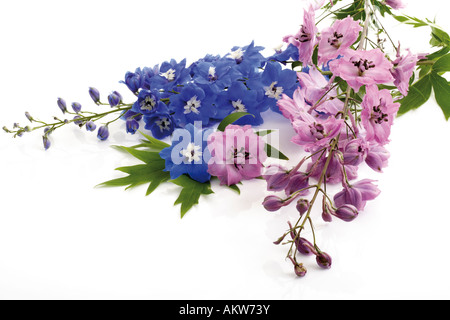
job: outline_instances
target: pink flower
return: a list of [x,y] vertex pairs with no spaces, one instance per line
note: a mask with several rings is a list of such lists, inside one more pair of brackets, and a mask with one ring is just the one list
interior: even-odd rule
[[308,73],[304,72],[299,72],[298,77],[302,92],[306,102],[310,107],[310,113],[314,110],[321,114],[325,114],[326,118],[330,115],[335,115],[340,111],[342,111],[344,103],[340,100],[335,98],[337,95],[337,89],[330,89],[330,83],[315,66],[311,66]]
[[379,172],[383,172],[383,168],[387,167],[389,158],[390,158],[390,154],[388,150],[387,150],[382,146],[377,143],[371,143],[369,147],[369,149],[365,161],[368,166],[375,171]]
[[403,1],[399,0],[385,0],[385,3],[389,6],[394,9],[402,9],[406,7],[406,5],[401,2]]
[[394,104],[392,96],[389,91],[385,89],[380,91],[376,85],[367,86],[366,94],[363,99],[362,104],[363,110],[361,113],[362,124],[366,130],[366,141],[375,141],[383,145],[389,142],[390,130],[394,120],[394,118],[400,106],[399,102]]
[[335,195],[334,198],[335,205],[338,207],[345,205],[351,205],[355,207],[359,211],[364,209],[367,201],[375,199],[380,193],[380,191],[377,186],[373,184],[374,180],[364,179],[350,186],[349,185],[345,185],[343,190]]
[[301,28],[296,35],[291,35],[283,37],[283,41],[295,45],[299,50],[299,60],[305,65],[309,65],[312,61],[312,57],[315,46],[317,42],[316,34],[319,33],[315,23],[315,11],[313,6],[310,6],[309,11],[304,10],[304,20]]
[[297,134],[297,135],[292,138],[292,142],[293,142],[304,147],[305,151],[310,151],[325,146],[334,138],[339,134],[344,124],[344,120],[331,117],[325,120],[317,119],[307,113],[303,113],[301,118],[297,119],[292,122],[293,127]]
[[336,20],[332,26],[322,31],[321,38],[319,45],[319,58],[318,62],[321,64],[336,58],[344,53],[350,46],[356,42],[362,29],[359,22],[354,20],[350,16],[342,20]]
[[409,89],[409,81],[413,74],[418,60],[418,56],[411,53],[408,49],[406,56],[400,56],[400,46],[397,55],[397,59],[393,63],[393,68],[391,69],[391,73],[395,79],[394,84],[399,90],[402,95],[407,96]]
[[222,185],[233,185],[243,180],[249,180],[261,176],[263,167],[263,162],[267,159],[267,155],[265,151],[265,143],[262,138],[255,134],[250,125],[242,126],[228,125],[224,132],[214,132],[208,138],[208,147],[211,154],[211,159],[208,164],[208,172],[212,175],[218,177]]
[[394,79],[390,71],[392,68],[392,63],[387,59],[382,51],[379,48],[367,51],[361,50],[348,50],[345,54],[343,58],[331,61],[329,64],[331,70],[335,76],[338,76],[347,81],[348,85],[356,91],[359,91],[360,87],[364,85],[380,84],[393,82]]
[[294,92],[292,99],[287,94],[282,94],[282,98],[276,102],[283,116],[292,121],[298,118],[302,113],[306,112],[305,108],[306,104],[304,96],[302,91],[300,87]]

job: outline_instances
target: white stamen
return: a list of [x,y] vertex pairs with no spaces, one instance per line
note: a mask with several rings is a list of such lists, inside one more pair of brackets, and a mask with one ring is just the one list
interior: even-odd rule
[[273,98],[277,100],[281,99],[281,96],[283,92],[284,91],[282,87],[278,87],[276,86],[277,82],[273,82],[269,87],[264,87],[265,93],[265,95],[271,98]]
[[159,120],[155,121],[155,123],[159,128],[162,133],[165,130],[169,130],[170,122],[168,118],[162,118]]
[[199,114],[198,108],[200,108],[201,104],[201,103],[198,99],[197,101],[197,96],[193,96],[189,101],[188,100],[184,108],[185,109],[184,114],[188,114],[192,112],[196,114]]
[[142,110],[146,110],[150,111],[153,110],[156,104],[156,101],[150,96],[146,96],[144,100],[140,102],[140,109]]
[[185,161],[186,160],[190,163],[194,161],[197,162],[201,160],[202,153],[201,148],[202,147],[198,146],[191,142],[191,143],[188,144],[187,148],[181,151],[180,152],[181,155],[185,157]]
[[240,100],[234,101],[232,101],[232,105],[235,110],[233,113],[236,112],[247,112],[247,108],[246,110],[244,103],[243,105],[242,100],[238,99]]
[[175,70],[171,69],[170,68],[167,72],[163,73],[161,73],[161,76],[166,78],[169,81],[173,81],[175,78]]
[[241,48],[236,49],[238,50],[233,51],[230,53],[229,54],[230,57],[236,60],[238,60],[242,59],[242,58],[244,54],[244,53]]
[[211,78],[214,78],[216,75],[216,68],[211,66],[209,69],[208,74]]

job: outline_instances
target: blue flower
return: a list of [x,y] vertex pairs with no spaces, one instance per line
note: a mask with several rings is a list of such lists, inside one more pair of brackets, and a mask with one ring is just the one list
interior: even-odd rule
[[280,113],[277,103],[282,97],[283,93],[291,97],[298,86],[297,74],[295,71],[287,69],[282,69],[281,64],[277,62],[269,61],[266,65],[260,79],[247,82],[250,89],[257,90],[261,90],[264,94],[265,106],[270,108],[273,111]]
[[218,94],[231,85],[235,81],[240,78],[242,78],[242,74],[231,64],[229,59],[225,60],[220,60],[213,62],[200,62],[197,66],[196,64],[195,72],[193,75],[193,81],[205,90],[209,91],[213,94]]
[[173,59],[169,62],[165,62],[161,64],[158,74],[153,75],[150,80],[149,84],[151,89],[155,89],[162,90],[166,92],[171,91],[176,89],[178,85],[183,85],[191,79],[190,73],[190,69],[186,67],[186,59],[184,59],[178,63]]
[[258,92],[254,90],[249,90],[246,85],[241,82],[235,82],[228,89],[219,96],[217,103],[218,109],[216,118],[222,119],[232,113],[239,112],[246,112],[251,114],[254,116],[244,116],[234,123],[242,126],[248,124],[254,126],[262,125],[263,120],[260,114],[261,112],[261,103],[258,97]]
[[158,96],[157,98],[158,93],[150,90],[149,90],[144,89],[139,92],[137,101],[133,104],[132,109],[132,111],[136,113],[140,113],[144,115],[150,115],[158,111],[157,108],[159,100]]
[[109,131],[108,126],[104,125],[106,126],[101,126],[98,130],[98,132],[97,137],[102,141],[107,140],[109,136]]
[[160,140],[171,135],[175,128],[175,122],[172,116],[171,116],[167,107],[163,102],[159,102],[160,106],[158,107],[158,111],[153,114],[149,116],[144,117],[144,121],[146,124],[144,129],[150,130],[155,138]]
[[136,132],[139,128],[139,123],[136,119],[132,118],[129,118],[126,122],[126,129],[127,133],[133,134],[137,133]]
[[299,52],[297,47],[291,44],[289,44],[287,48],[284,50],[277,50],[275,54],[267,59],[269,61],[277,61],[283,64],[291,59],[294,61],[298,61],[299,59]]
[[243,47],[233,47],[230,53],[224,57],[234,60],[238,67],[238,68],[244,75],[254,69],[256,69],[264,65],[266,58],[259,52],[265,48],[261,47],[255,47],[253,40],[250,45]]
[[170,97],[170,102],[169,107],[170,111],[174,113],[173,117],[179,127],[183,127],[188,124],[193,124],[194,122],[201,121],[203,126],[207,126],[210,121],[210,118],[213,118],[216,112],[216,108],[214,104],[216,96],[212,94],[207,95],[203,89],[196,85],[191,83],[182,88],[179,94],[175,94]]
[[134,73],[132,72],[127,72],[125,76],[125,81],[120,81],[120,83],[124,83],[129,89],[129,90],[135,94],[142,88],[144,87],[145,79],[145,73],[139,68],[137,68]]
[[185,128],[175,130],[173,136],[171,146],[162,150],[160,153],[161,158],[165,160],[165,167],[164,171],[169,171],[171,179],[175,179],[184,174],[199,182],[204,183],[210,180],[211,176],[208,172],[208,164],[207,164],[211,157],[207,145],[207,139],[209,132],[198,129],[191,124],[187,124]]

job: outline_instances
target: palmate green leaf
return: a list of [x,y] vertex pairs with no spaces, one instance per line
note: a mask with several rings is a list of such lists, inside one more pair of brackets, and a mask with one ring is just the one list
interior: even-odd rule
[[450,86],[446,79],[434,72],[431,72],[431,80],[433,87],[435,95],[436,101],[441,108],[447,121],[449,120],[450,116]]
[[432,89],[431,75],[429,73],[410,87],[408,95],[404,98],[400,100],[401,105],[398,114],[399,116],[404,114],[410,111],[418,108],[428,101],[431,95]]
[[181,204],[181,218],[195,205],[199,203],[199,200],[202,195],[208,195],[214,193],[212,189],[209,181],[205,183],[201,183],[192,179],[185,175],[183,175],[178,178],[174,180],[171,180],[171,182],[177,185],[183,187],[174,205]]

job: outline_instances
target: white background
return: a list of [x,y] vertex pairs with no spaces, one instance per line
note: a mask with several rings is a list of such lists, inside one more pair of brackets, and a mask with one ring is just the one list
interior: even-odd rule
[[[109,142],[99,142],[94,134],[71,126],[53,133],[52,148],[44,152],[39,131],[16,140],[0,132],[0,299],[450,299],[450,283],[448,246],[450,239],[449,179],[450,127],[435,102],[431,101],[420,109],[397,119],[392,134],[390,167],[382,174],[362,170],[361,178],[377,179],[382,193],[354,222],[324,224],[316,214],[318,245],[334,258],[332,270],[320,270],[312,257],[303,259],[309,274],[300,280],[292,274],[292,266],[285,258],[288,247],[271,244],[287,229],[286,221],[297,219],[294,207],[275,213],[266,212],[260,204],[267,194],[263,181],[252,181],[244,184],[241,196],[214,186],[215,196],[201,199],[201,204],[180,220],[179,206],[174,207],[177,187],[170,185],[145,198],[145,187],[133,190],[93,188],[97,184],[122,175],[113,168],[136,163],[133,159],[110,148],[111,144],[134,145],[139,137],[125,134],[123,123],[115,126]],[[127,71],[172,59],[194,61],[208,53],[225,54],[235,45],[243,46],[252,42],[270,49],[278,45],[284,35],[296,32],[301,22],[303,1],[237,1],[175,0],[169,1],[72,1],[0,1],[0,124],[11,127],[15,121],[26,125],[25,111],[44,119],[62,115],[56,104],[57,97],[80,102],[85,109],[99,108],[91,103],[87,90],[89,86],[96,86],[104,96],[117,89],[131,102],[132,97],[120,82]],[[405,13],[422,18],[435,18],[449,32],[447,0],[411,0]],[[388,19],[393,38],[421,53],[428,51],[429,28],[410,29]],[[282,128],[282,149],[295,160],[301,151],[288,141],[292,133],[283,118],[269,114],[264,127]]]

